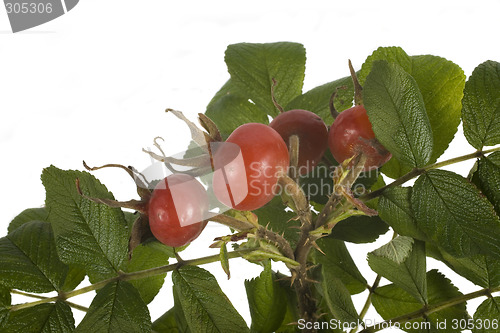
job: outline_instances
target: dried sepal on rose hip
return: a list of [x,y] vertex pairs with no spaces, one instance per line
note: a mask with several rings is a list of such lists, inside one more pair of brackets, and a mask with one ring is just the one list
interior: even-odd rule
[[341,162],[358,154],[365,154],[366,160],[363,171],[367,171],[371,169],[380,167],[388,161],[392,156],[390,152],[377,140],[365,108],[362,104],[361,91],[361,86],[358,81],[350,60],[349,65],[355,88],[355,106],[339,113],[335,109],[332,102],[329,104],[334,121],[330,129],[328,137],[328,145],[333,156],[337,162]]

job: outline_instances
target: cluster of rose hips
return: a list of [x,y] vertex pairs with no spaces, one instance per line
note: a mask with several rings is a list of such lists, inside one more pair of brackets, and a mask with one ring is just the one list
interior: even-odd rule
[[[322,118],[310,111],[299,109],[285,111],[275,102],[273,89],[272,94],[273,101],[280,112],[268,125],[257,123],[244,124],[235,129],[223,143],[217,129],[214,137],[210,137],[210,132],[205,138],[210,147],[208,151],[210,166],[213,172],[211,188],[217,200],[225,206],[235,210],[252,211],[265,205],[275,196],[278,180],[288,174],[292,175],[295,179],[312,171],[321,161],[328,146],[336,161],[340,163],[355,156],[364,155],[363,171],[373,168],[378,168],[390,159],[391,155],[376,139],[366,111],[360,99],[361,87],[349,62],[355,89],[355,106],[338,114],[333,105],[334,92],[330,101],[330,108],[334,121],[329,130]],[[119,202],[111,200],[87,198],[110,206],[132,208],[141,212],[133,227],[130,243],[130,250],[151,235],[167,246],[178,247],[188,244],[200,235],[210,218],[209,207],[209,197],[206,189],[195,177],[186,173],[173,173],[158,182],[152,191],[145,189],[149,186],[137,186],[142,201]],[[106,165],[123,167],[134,177],[131,169],[118,165]],[[208,122],[212,122],[205,116],[200,114],[200,120],[204,123],[202,117]],[[85,165],[90,171],[101,168],[89,168]]]
[[[300,175],[307,174],[319,164],[328,146],[336,161],[341,162],[359,154],[366,155],[364,171],[374,167],[379,167],[390,159],[391,155],[376,139],[364,105],[357,105],[340,113],[331,112],[335,119],[329,130],[321,117],[307,110],[295,109],[279,113],[268,126],[260,123],[247,123],[236,128],[229,136],[211,155],[214,172],[212,182],[214,194],[221,203],[235,210],[250,211],[262,207],[274,197],[277,183],[280,176],[286,173],[290,163],[289,144],[292,136],[298,137],[298,159],[294,166]],[[147,214],[151,231],[158,240],[167,245],[175,247],[185,245],[198,237],[206,225],[205,215],[208,209],[209,202],[206,190],[194,177],[184,174],[174,174],[167,177],[156,186],[149,201]]]

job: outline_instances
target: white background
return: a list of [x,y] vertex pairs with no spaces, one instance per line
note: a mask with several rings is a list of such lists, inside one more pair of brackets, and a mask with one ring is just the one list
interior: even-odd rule
[[[25,208],[43,205],[45,196],[40,177],[42,169],[52,164],[60,168],[82,170],[83,158],[91,165],[119,163],[140,169],[149,166],[150,160],[140,149],[151,146],[154,136],[163,136],[167,142],[164,147],[168,155],[184,150],[189,141],[189,130],[172,115],[163,113],[166,107],[182,110],[194,121],[198,112],[203,112],[211,97],[229,77],[223,59],[226,46],[231,43],[290,41],[303,43],[307,51],[305,90],[347,75],[347,58],[358,69],[369,54],[379,46],[401,46],[409,55],[430,54],[442,56],[460,65],[468,76],[479,63],[489,59],[498,61],[500,57],[498,14],[500,10],[500,1],[300,1],[256,1],[241,3],[234,1],[176,1],[82,0],[72,11],[56,20],[24,32],[12,34],[5,11],[0,7],[0,173],[2,178],[0,194],[0,235],[5,235],[9,221]],[[250,318],[242,281],[260,274],[258,267],[238,259],[230,262],[232,277],[228,282],[218,264],[204,266],[216,275],[223,289],[248,322]],[[133,183],[120,170],[103,170],[94,173],[121,201],[137,197]],[[211,253],[207,247],[215,236],[228,233],[228,229],[209,224],[203,235],[183,256],[193,258]],[[167,276],[164,288],[149,307],[153,321],[172,306],[170,276]],[[371,284],[372,278],[365,260],[366,253],[389,239],[385,236],[380,243],[354,247],[353,257]],[[473,151],[463,138],[457,138],[445,158]],[[471,284],[441,268],[466,293],[477,289]],[[471,162],[454,166],[453,170],[467,175]],[[366,296],[363,294],[355,297],[359,310]],[[87,295],[72,300],[84,304],[91,300]],[[365,318],[373,320],[379,317],[371,310]],[[78,322],[84,314],[77,311],[75,315]],[[430,260],[428,268],[439,267]]]

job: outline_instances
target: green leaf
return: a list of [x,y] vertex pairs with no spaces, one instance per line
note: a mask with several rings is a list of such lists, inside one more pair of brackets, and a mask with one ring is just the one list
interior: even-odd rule
[[471,257],[458,258],[451,255],[441,248],[427,244],[427,251],[428,255],[434,257],[434,258],[443,262],[457,273],[477,285],[487,288],[494,288],[500,286],[500,261],[489,256],[481,255],[469,256]]
[[1,285],[0,286],[0,328],[4,327],[4,321],[7,317],[9,313],[7,307],[11,305],[11,298],[10,289],[7,288]]
[[277,196],[264,206],[252,212],[257,215],[259,224],[266,227],[275,232],[280,234],[284,233],[284,237],[289,241],[293,249],[298,241],[298,231],[295,227],[300,226],[300,222],[294,219],[296,215],[290,211],[285,211],[286,206],[282,202],[281,198]]
[[228,256],[227,245],[228,244],[224,243],[221,245],[220,252],[220,259],[221,265],[229,280],[230,276],[229,261]]
[[367,58],[363,64],[361,69],[358,74],[358,79],[361,84],[364,84],[368,76],[372,69],[374,63],[378,61],[383,60],[389,63],[397,64],[408,73],[411,73],[412,69],[412,62],[411,58],[402,48],[398,47],[380,47],[376,50],[369,56]]
[[58,257],[51,227],[49,223],[38,221],[33,221],[24,224],[0,240],[0,283],[11,288],[19,289],[32,292],[49,292],[55,290],[60,290],[65,280],[68,268]]
[[[128,263],[127,272],[135,272],[160,266],[167,265],[169,257],[172,256],[170,248],[156,241],[141,244],[134,249],[131,260]],[[147,305],[151,302],[157,294],[163,285],[166,274],[160,274],[141,279],[130,281],[131,284],[137,289],[143,300]]]
[[194,266],[184,266],[178,270],[174,271],[172,275],[174,293],[176,294],[179,302],[178,304],[182,311],[189,327],[191,331],[196,332],[249,332],[248,328],[245,322],[241,316],[235,309],[225,294],[223,293],[216,280],[209,272],[201,268]]
[[477,309],[474,315],[474,323],[472,331],[474,333],[498,333],[500,326],[499,317],[500,319],[500,297],[493,297],[485,300]]
[[245,284],[252,321],[251,328],[251,332],[274,332],[282,323],[287,309],[284,305],[287,301],[285,292],[276,280],[277,279],[271,268],[270,260],[266,263],[265,268],[259,277],[249,280],[245,280]]
[[285,42],[277,42],[279,43],[256,44],[244,43],[229,45],[225,54],[225,60],[232,80],[239,90],[245,92],[245,96],[253,101],[253,103],[270,115],[275,116],[278,112],[272,101],[271,94],[272,79],[274,78],[277,82],[275,89],[275,96],[278,103],[282,105],[288,104],[292,99],[301,94],[303,83],[305,68],[305,49],[301,44]]
[[324,120],[327,125],[331,125],[333,119],[330,113],[329,102],[332,95],[338,87],[346,87],[346,89],[338,89],[334,102],[335,109],[339,112],[352,107],[352,103],[354,94],[354,90],[352,78],[349,76],[318,86],[295,98],[286,106],[285,110],[298,109],[305,109],[317,114]]
[[469,143],[475,148],[480,149],[485,146],[495,145],[500,143],[500,63],[493,61],[486,61],[475,68],[465,85],[464,96],[462,103],[462,115],[464,134]]
[[3,323],[0,319],[0,330],[4,333],[16,333],[20,332],[41,333],[50,333],[54,332],[67,333],[73,332],[75,324],[70,307],[66,303],[59,301],[55,303],[43,304],[32,307],[10,312],[8,318]]
[[412,206],[418,226],[433,240],[451,254],[460,257],[481,254],[491,255],[496,258],[500,258],[500,222],[492,206],[469,181],[452,172],[443,170],[432,170],[419,177],[415,183],[411,199]]
[[130,283],[123,281],[109,282],[105,287],[98,291],[89,308],[89,310],[81,322],[76,329],[74,333],[88,333],[86,332],[100,333],[123,332],[121,333],[151,332],[151,321],[148,309],[142,300],[140,294]]
[[[422,304],[411,295],[402,289],[393,284],[377,288],[372,298],[372,303],[379,314],[386,320],[387,320],[422,309]],[[465,303],[461,303],[430,314],[426,316],[426,322],[420,324],[421,330],[405,328],[404,323],[399,326],[407,332],[431,332],[435,333],[442,332],[457,332],[450,323],[454,320],[458,321],[467,319],[467,315]],[[427,296],[430,306],[462,295],[455,286],[453,286],[449,280],[436,270],[432,270],[427,273]],[[413,322],[422,322],[422,318],[411,321],[408,325],[411,327]],[[447,326],[442,325],[446,320]]]
[[412,190],[412,187],[393,187],[385,190],[380,198],[378,205],[378,210],[380,218],[390,225],[399,235],[407,236],[421,240],[426,240],[427,236],[421,231],[417,225],[410,203]]
[[427,304],[426,277],[426,262],[425,243],[418,241],[414,241],[411,237],[399,236],[387,244],[376,250],[368,254],[368,262],[371,268],[378,274],[386,278],[402,289],[409,293],[422,304]]
[[236,128],[243,124],[253,122],[268,124],[269,120],[267,114],[261,109],[249,101],[247,97],[238,92],[235,86],[230,79],[214,97],[207,107],[205,114],[216,124],[223,138],[227,138]]
[[343,323],[347,323],[355,325],[360,319],[354,306],[350,293],[346,287],[336,275],[335,269],[332,266],[324,265],[322,267],[322,274],[321,289],[323,293],[324,299],[331,314],[336,319]]
[[[278,282],[282,290],[284,290],[286,295],[286,311],[282,322],[280,327],[275,332],[282,333],[294,333],[299,331],[296,324],[300,317],[299,314],[297,295],[293,286],[290,285],[289,281],[283,278],[287,277],[279,273],[276,273],[276,277],[280,279],[276,282]],[[284,307],[283,303],[281,306]]]
[[384,234],[388,231],[389,227],[380,217],[376,216],[371,217],[369,216],[362,215],[360,216],[353,216],[339,222],[335,226],[332,231],[331,237],[353,243],[367,243],[374,242],[379,236]]
[[327,271],[336,277],[340,279],[347,288],[351,294],[358,294],[366,289],[367,282],[356,266],[350,254],[343,241],[342,241],[329,237],[318,239],[317,243],[323,252],[314,251],[314,259],[315,263],[320,264],[324,267],[327,267]]
[[160,333],[177,333],[181,332],[178,327],[175,317],[175,308],[173,307],[156,320],[153,322],[152,327],[153,332]]
[[457,65],[450,61],[440,57],[429,55],[411,56],[412,64],[412,70],[410,73],[417,83],[423,98],[432,130],[433,136],[433,151],[429,163],[434,163],[438,157],[442,155],[454,137],[461,119],[461,104],[465,82],[465,75],[462,69]]
[[181,295],[177,292],[175,288],[173,289],[174,307],[173,309],[174,313],[174,317],[176,321],[178,330],[181,332],[186,333],[191,333],[191,331],[188,325],[188,323],[180,301]]
[[[359,73],[360,82],[364,82],[371,69],[374,62],[378,60],[382,60],[399,65],[414,78],[422,95],[432,131],[434,144],[432,154],[428,163],[434,163],[437,159],[446,149],[456,133],[460,118],[461,103],[465,81],[465,76],[461,68],[452,62],[436,56],[428,55],[408,56],[400,47],[381,47],[368,57]],[[393,178],[397,178],[410,171],[410,167],[400,163],[395,159],[391,159],[383,168],[384,173]]]
[[49,212],[48,219],[52,225],[56,239],[57,250],[62,261],[68,264],[74,264],[85,268],[91,282],[99,281],[116,275],[117,271],[123,269],[128,251],[128,243],[129,231],[122,211],[117,208],[111,208],[105,205],[95,203],[79,195],[76,188],[75,181],[79,178],[81,189],[84,194],[91,197],[113,199],[112,195],[101,183],[88,173],[76,171],[64,171],[52,166],[43,170],[42,181],[47,191],[46,198],[46,205]]
[[8,229],[9,234],[22,225],[28,222],[36,220],[46,222],[47,220],[48,213],[45,207],[41,208],[30,208],[25,210],[15,217],[10,223]]
[[394,158],[411,167],[424,167],[430,159],[433,147],[433,139],[432,132],[422,96],[414,79],[397,64],[390,64],[384,61],[376,61],[366,80],[363,92],[364,102],[377,139],[391,152]]
[[500,152],[494,152],[488,156],[482,157],[479,161],[477,166],[477,170],[474,175],[473,180],[476,185],[480,188],[483,193],[493,205],[497,214],[500,215]]

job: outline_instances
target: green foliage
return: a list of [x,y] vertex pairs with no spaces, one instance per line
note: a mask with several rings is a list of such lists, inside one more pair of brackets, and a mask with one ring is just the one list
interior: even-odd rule
[[485,254],[500,258],[500,222],[492,207],[491,203],[486,200],[473,185],[461,176],[451,172],[442,170],[432,170],[418,178],[414,186],[411,201],[417,224],[429,237],[453,255],[461,257],[479,254]]
[[395,232],[403,236],[408,236],[417,239],[424,240],[428,237],[421,231],[417,225],[411,205],[411,199],[412,187],[394,187],[386,190],[383,194],[379,201],[378,210],[379,208],[379,216],[392,227]]
[[474,183],[480,188],[482,192],[488,199],[493,205],[497,214],[500,215],[500,191],[497,190],[500,188],[500,152],[495,152],[490,155],[482,157],[479,161],[477,166],[477,170],[474,175],[473,178]]
[[22,225],[28,222],[35,221],[47,221],[48,212],[43,206],[42,208],[30,208],[25,210],[15,217],[10,223],[8,229],[9,234]]
[[367,282],[356,266],[346,246],[342,241],[330,237],[328,238],[324,238],[317,241],[319,247],[323,253],[318,251],[314,252],[314,261],[326,269],[331,276],[339,279],[346,287],[350,294],[355,294],[360,293],[366,289]]
[[78,265],[85,268],[91,282],[99,281],[116,275],[118,271],[125,268],[129,233],[127,229],[127,224],[122,211],[117,208],[112,208],[92,202],[78,194],[75,182],[79,178],[81,190],[84,194],[92,197],[113,199],[113,197],[101,183],[91,175],[85,172],[73,171],[64,171],[52,166],[43,170],[42,181],[46,190],[46,205],[49,212],[48,219],[51,223],[54,232],[58,254],[64,263]]
[[213,276],[207,271],[201,268],[190,266],[186,266],[173,272],[172,279],[174,284],[173,290],[178,300],[177,306],[180,308],[187,325],[192,332],[210,332],[214,331],[225,332],[247,332],[248,328],[245,322],[224,294]]
[[[318,332],[342,332],[331,323],[357,325],[363,319],[370,303],[383,318],[409,332],[460,332],[452,323],[465,323],[475,333],[498,332],[500,311],[500,147],[488,150],[484,147],[500,144],[500,64],[492,60],[480,64],[466,82],[462,69],[451,61],[432,55],[409,55],[399,47],[381,47],[369,55],[357,74],[363,88],[363,99],[377,138],[394,156],[381,170],[396,181],[386,184],[378,171],[351,178],[352,173],[332,176],[337,165],[328,151],[322,163],[328,173],[301,176],[298,182],[304,193],[276,197],[265,206],[252,212],[227,211],[221,222],[236,228],[217,240],[221,254],[183,260],[170,248],[151,238],[129,251],[132,223],[141,215],[107,205],[115,198],[95,177],[86,172],[59,169],[53,165],[43,170],[41,179],[46,191],[45,207],[25,209],[9,223],[7,235],[0,239],[0,332],[297,332],[302,319],[313,320]],[[334,92],[334,109],[341,111],[353,106],[354,86],[351,76],[335,79],[303,93],[306,55],[304,47],[298,43],[281,42],[265,44],[233,44],[227,48],[225,59],[230,77],[207,105],[206,114],[215,122],[224,139],[239,125],[250,122],[266,123],[279,112],[271,97],[285,109],[307,109],[321,116],[329,126],[332,122],[329,103]],[[236,257],[259,259],[264,269],[258,277],[240,282],[246,291],[251,320],[248,325],[224,293],[213,275],[199,265],[219,260],[229,278],[229,262]],[[434,164],[448,147],[462,119],[466,140],[479,151],[473,154]],[[173,282],[173,306],[152,323],[147,305],[156,297],[169,273]],[[482,289],[466,294],[456,288],[447,277],[435,270],[427,271],[427,257],[435,258]],[[353,249],[374,241],[390,230],[395,233],[392,240],[376,249],[371,247],[366,259],[371,270],[379,276],[370,286]],[[97,292],[83,319],[76,327],[71,308],[86,310],[71,302],[70,298],[91,291]],[[478,159],[468,178],[438,168],[470,158]],[[487,295],[472,317],[466,312],[466,301]],[[33,302],[12,305],[12,293],[36,298]],[[282,261],[288,271],[276,272],[269,257]],[[421,322],[430,326],[404,327],[405,322]],[[360,297],[367,300],[365,308],[354,303]],[[345,190],[336,185],[348,183],[354,195]],[[77,289],[87,275],[91,284]],[[202,178],[210,188],[210,174]],[[203,133],[198,131],[197,142],[203,142]],[[405,182],[417,178],[411,187]]]
[[254,279],[245,281],[245,286],[247,293],[252,323],[250,328],[251,332],[273,332],[280,327],[283,321],[287,308],[283,306],[287,301],[285,291],[276,280],[276,275],[272,272],[269,260],[260,276]]
[[[417,84],[421,94],[432,131],[433,141],[433,148],[429,163],[434,163],[437,159],[446,149],[456,133],[461,118],[461,103],[465,81],[465,76],[462,69],[454,63],[443,58],[431,55],[425,55],[409,56],[405,51],[398,47],[381,47],[375,51],[366,60],[359,73],[359,79],[363,83],[371,72],[374,62],[382,60],[397,65],[406,72],[411,75]],[[384,173],[393,178],[397,178],[410,171],[410,167],[401,163],[396,159],[392,159],[383,168]]]
[[368,262],[371,268],[378,274],[386,278],[390,281],[410,294],[416,299],[423,304],[427,304],[426,275],[426,266],[425,247],[423,242],[419,241],[414,241],[412,238],[404,236],[398,236],[387,244],[376,250],[368,254]]
[[32,221],[24,224],[8,235],[0,239],[0,283],[8,287],[33,292],[49,292],[55,290],[61,290],[66,278],[68,271],[68,266],[61,262],[57,256],[53,233],[49,223],[37,221]]
[[480,149],[485,146],[490,146],[500,143],[500,63],[493,61],[486,61],[478,66],[473,72],[466,84],[464,92],[462,115],[465,136],[471,145],[476,148]]
[[424,167],[429,161],[432,153],[433,145],[432,131],[421,93],[415,80],[397,64],[390,64],[384,61],[376,61],[366,80],[363,92],[363,97],[372,126],[377,138],[392,154],[398,161],[411,167]]
[[76,329],[75,332],[94,332],[98,333],[103,332],[128,332],[132,333],[139,332],[151,332],[151,321],[149,312],[139,293],[130,283],[123,281],[118,281],[109,283],[97,292],[96,296],[92,302],[86,315]]
[[[161,266],[168,264],[168,258],[174,256],[170,248],[158,242],[155,241],[142,244],[136,247],[133,252],[132,258],[128,263],[127,272],[135,272]],[[138,280],[130,281],[130,282],[139,292],[143,300],[146,304],[150,303],[162,287],[166,274],[160,274]]]
[[51,304],[42,304],[29,308],[16,311],[10,312],[4,322],[0,320],[0,324],[2,324],[2,332],[9,333],[25,332],[42,333],[50,333],[54,332],[69,333],[74,331],[75,324],[71,310],[69,306],[63,302],[59,301]]
[[497,332],[500,328],[499,317],[500,319],[500,297],[494,297],[486,300],[478,307],[474,315],[474,320],[471,326],[473,333],[493,333]]
[[[402,289],[393,284],[377,288],[377,292],[373,295],[373,305],[381,316],[385,319],[393,318],[422,309],[422,303]],[[452,320],[463,320],[467,318],[467,314],[465,304],[461,303],[427,315],[425,319],[417,319],[413,322],[426,322],[420,326],[413,327],[421,327],[424,329],[412,329],[411,322],[408,327],[411,329],[406,329],[404,323],[399,326],[408,332],[457,332],[451,325]],[[435,270],[432,270],[427,273],[427,298],[430,307],[448,299],[462,296],[456,287],[447,279],[442,274]],[[444,326],[438,326],[446,321],[448,324]]]
[[296,43],[278,42],[280,43],[257,44],[245,43],[229,45],[225,54],[225,59],[232,81],[239,91],[244,91],[247,97],[257,106],[268,114],[275,116],[278,112],[272,101],[271,92],[272,80],[275,79],[277,83],[274,91],[277,102],[281,105],[285,105],[297,96],[301,94],[305,72],[305,48],[301,45]]

